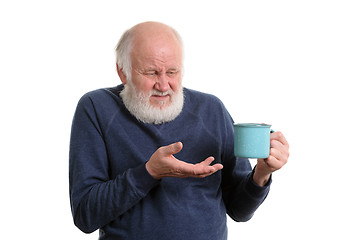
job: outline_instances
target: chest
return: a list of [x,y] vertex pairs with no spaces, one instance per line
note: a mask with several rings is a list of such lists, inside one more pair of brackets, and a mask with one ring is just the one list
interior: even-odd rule
[[198,163],[210,156],[216,157],[214,163],[221,162],[222,148],[222,139],[219,132],[196,117],[188,118],[188,121],[181,121],[170,124],[154,125],[128,123],[119,119],[114,121],[108,126],[108,130],[104,137],[105,144],[107,148],[111,179],[130,168],[138,166],[145,163],[159,147],[165,146],[180,141],[183,143],[183,150],[174,156],[178,159],[190,163]]

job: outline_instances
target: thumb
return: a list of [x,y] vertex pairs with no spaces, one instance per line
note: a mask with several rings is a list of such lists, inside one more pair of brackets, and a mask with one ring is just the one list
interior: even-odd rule
[[175,143],[174,143],[164,147],[164,153],[168,155],[172,155],[177,153],[181,151],[183,147],[183,146],[182,142],[177,142]]

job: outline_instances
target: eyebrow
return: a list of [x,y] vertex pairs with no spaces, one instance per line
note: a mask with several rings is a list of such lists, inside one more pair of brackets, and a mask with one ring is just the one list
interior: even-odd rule
[[[149,66],[151,67],[146,67],[141,71],[146,72],[151,71],[155,71],[159,72],[159,68],[154,66]],[[182,68],[175,66],[173,66],[168,68],[167,67],[166,71],[172,70],[173,71],[180,71],[181,69]]]

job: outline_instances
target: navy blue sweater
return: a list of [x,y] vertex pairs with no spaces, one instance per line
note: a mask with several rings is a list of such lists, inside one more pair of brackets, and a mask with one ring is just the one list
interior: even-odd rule
[[[70,196],[72,213],[76,226],[84,232],[89,233],[99,229],[99,239],[134,239],[138,240],[147,239],[176,239],[218,240],[227,239],[226,213],[236,221],[248,221],[268,194],[270,182],[266,187],[258,187],[252,180],[252,170],[248,159],[236,159],[233,152],[233,121],[220,100],[213,96],[184,88],[185,103],[181,114],[173,121],[159,125],[147,124],[137,121],[126,109],[118,93],[124,88],[120,85],[113,88],[96,90],[86,94],[80,99],[73,120],[70,147]],[[164,178],[160,180],[153,179],[146,170],[145,163],[158,148],[181,140],[184,147],[175,157],[188,163],[198,163],[210,156],[216,157],[214,163],[222,163],[225,168],[206,178]]]

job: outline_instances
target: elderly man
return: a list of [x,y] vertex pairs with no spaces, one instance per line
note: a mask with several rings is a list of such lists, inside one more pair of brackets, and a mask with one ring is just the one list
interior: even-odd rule
[[279,169],[288,161],[288,144],[281,132],[271,133],[271,145],[270,156],[266,159],[258,159],[256,167],[252,170],[248,159],[236,159],[233,152],[233,123],[229,114],[219,99],[213,96],[182,87],[182,46],[180,37],[175,30],[161,23],[145,22],[135,26],[124,33],[117,46],[117,71],[123,84],[115,87],[97,90],[86,94],[80,99],[73,120],[70,149],[70,193],[72,213],[76,226],[84,232],[89,233],[99,229],[99,239],[170,239],[174,240],[195,239],[216,240],[227,239],[226,213],[236,221],[248,221],[269,193],[271,173]]

